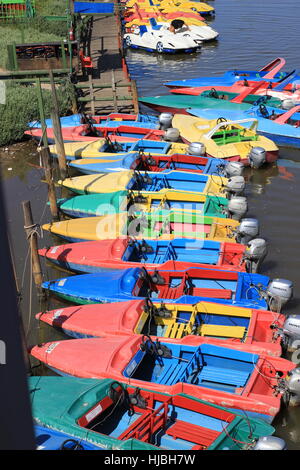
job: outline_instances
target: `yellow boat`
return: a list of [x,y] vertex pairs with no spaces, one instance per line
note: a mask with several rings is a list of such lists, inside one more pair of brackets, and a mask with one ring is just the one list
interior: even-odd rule
[[151,191],[156,192],[166,188],[188,193],[202,194],[223,197],[227,196],[226,189],[229,179],[215,175],[204,175],[199,173],[170,171],[164,173],[146,172],[137,172],[133,170],[128,170],[113,173],[88,175],[68,178],[62,181],[58,181],[59,184],[79,194],[86,194],[109,193],[113,190],[116,191],[130,190],[139,191]]
[[[207,26],[207,23],[199,19],[192,18],[180,16],[179,12],[177,18],[175,19],[180,19],[184,21],[186,25],[191,26]],[[145,18],[139,19],[134,19],[134,20],[126,22],[125,27],[129,28],[135,25],[139,26],[143,25],[150,26],[150,23],[149,18]],[[157,23],[169,26],[171,20],[169,21],[165,21],[167,20],[163,17],[157,16],[159,17],[155,17]]]
[[185,214],[176,214],[169,212],[168,216],[160,217],[155,217],[154,215],[132,216],[128,217],[128,213],[123,213],[111,214],[99,217],[93,217],[73,219],[43,225],[43,229],[72,242],[99,240],[133,237],[139,239],[148,239],[171,240],[175,238],[187,238],[212,240],[222,242],[234,242],[235,231],[239,225],[238,221],[231,219]]
[[[183,140],[188,143],[195,142],[201,142],[205,147],[207,156],[216,158],[232,160],[238,160],[249,165],[249,156],[252,150],[259,147],[266,151],[266,162],[274,162],[278,157],[278,147],[274,142],[266,137],[257,134],[258,121],[254,118],[250,118],[233,121],[228,121],[224,118],[220,118],[216,120],[208,120],[192,116],[176,114],[172,121],[172,125],[178,129]],[[240,124],[244,124],[252,122],[250,128],[244,127]]]
[[[138,151],[128,152],[125,151],[121,153],[111,152],[103,152],[100,150],[105,143],[105,139],[100,139],[95,141],[81,142],[70,142],[64,144],[66,156],[70,159],[78,159],[83,158],[90,159],[94,158],[101,159],[108,162],[116,161],[116,157],[120,156],[120,160],[124,158],[124,155],[136,154]],[[175,153],[186,154],[188,147],[188,145],[180,143],[169,143],[169,151],[164,155],[171,155]],[[50,152],[53,156],[57,156],[58,152],[55,144],[49,146]],[[150,153],[157,153],[153,151]]]

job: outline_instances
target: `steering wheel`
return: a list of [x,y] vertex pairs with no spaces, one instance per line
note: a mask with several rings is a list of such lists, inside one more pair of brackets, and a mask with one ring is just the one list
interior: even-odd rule
[[211,88],[211,89],[208,96],[214,98],[218,99],[219,97],[219,96],[215,88]]
[[[219,124],[223,122],[228,122],[226,118],[222,117],[221,117],[217,119],[216,123]],[[227,125],[223,125],[225,126],[221,126],[221,129],[226,129],[227,127]]]
[[[65,440],[61,445],[59,450],[84,450],[84,448],[80,443],[80,442],[74,439],[67,439],[69,440]],[[68,447],[67,444],[70,444]]]
[[259,106],[259,110],[263,117],[267,117],[265,118],[269,117],[269,113],[265,105],[264,104],[260,104]]

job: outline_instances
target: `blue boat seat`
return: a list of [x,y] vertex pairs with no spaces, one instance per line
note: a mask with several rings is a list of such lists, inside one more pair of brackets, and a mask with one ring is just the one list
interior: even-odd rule
[[249,377],[249,372],[225,369],[217,367],[209,366],[205,366],[201,371],[199,375],[199,386],[204,382],[208,382],[224,384],[231,385],[238,387],[244,387]]
[[174,365],[174,361],[170,361],[170,364],[163,370],[161,374],[158,378],[157,383],[161,383],[171,385],[175,384],[180,380],[178,380],[181,376],[184,369],[186,369],[186,362],[181,361]]
[[147,32],[147,28],[146,25],[140,25],[140,34],[141,36],[145,33]]
[[157,24],[156,19],[154,18],[150,18],[149,21],[152,28],[152,29],[159,30],[160,30],[162,26]]

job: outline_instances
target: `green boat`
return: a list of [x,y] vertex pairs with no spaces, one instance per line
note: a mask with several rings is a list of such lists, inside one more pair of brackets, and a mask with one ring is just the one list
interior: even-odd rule
[[196,96],[194,95],[171,94],[151,97],[142,97],[138,100],[143,104],[159,112],[168,112],[182,114],[188,114],[185,110],[191,108],[217,110],[215,109],[220,109],[220,117],[222,114],[222,110],[226,110],[245,111],[254,105],[263,104],[268,104],[268,106],[281,108],[281,100],[270,96],[259,96],[250,94],[240,103],[232,102],[232,100],[240,94],[228,92],[223,92],[216,97],[214,95],[211,90],[207,90]]
[[128,214],[139,214],[144,213],[166,215],[171,211],[175,214],[197,214],[205,216],[224,218],[230,217],[228,210],[229,201],[226,197],[211,196],[200,193],[192,193],[170,190],[161,190],[163,191],[153,192],[120,191],[111,193],[82,195],[76,196],[69,199],[65,199],[58,201],[59,208],[62,212],[71,217],[92,217],[123,212],[128,212]]
[[33,418],[37,424],[66,433],[75,438],[87,441],[107,450],[154,450],[158,448],[166,450],[244,450],[253,448],[260,437],[273,435],[274,428],[261,420],[246,417],[226,409],[182,393],[171,395],[139,389],[108,379],[100,380],[69,377],[43,376],[45,377],[29,377],[29,384]]

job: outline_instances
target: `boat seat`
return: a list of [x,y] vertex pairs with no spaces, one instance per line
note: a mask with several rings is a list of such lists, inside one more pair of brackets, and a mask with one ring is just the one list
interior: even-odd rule
[[164,336],[168,338],[182,338],[187,328],[188,324],[184,323],[170,322],[170,324],[168,326]]
[[249,372],[233,370],[210,366],[205,366],[201,371],[198,377],[200,386],[204,382],[208,382],[224,384],[231,385],[238,387],[244,387],[249,377]]
[[188,289],[187,295],[190,295],[202,297],[207,297],[224,299],[229,300],[232,298],[232,291],[228,289],[220,289],[202,288],[198,288],[192,287]]
[[217,431],[205,428],[198,425],[192,424],[188,422],[177,420],[171,427],[166,430],[166,434],[170,435],[175,439],[180,438],[194,443],[202,446],[207,447],[212,444],[221,433]]
[[146,25],[140,25],[140,34],[141,36],[145,33],[147,32],[147,28]]
[[186,367],[186,362],[178,362],[175,366],[173,361],[170,361],[170,364],[163,370],[161,374],[158,378],[157,383],[161,383],[165,384],[172,385],[178,382],[178,376],[179,378],[182,374],[182,373]]
[[240,339],[244,338],[245,333],[247,328],[240,326],[215,325],[211,324],[203,324],[199,327],[198,332],[198,334],[202,336],[228,337],[232,338],[236,338]]

